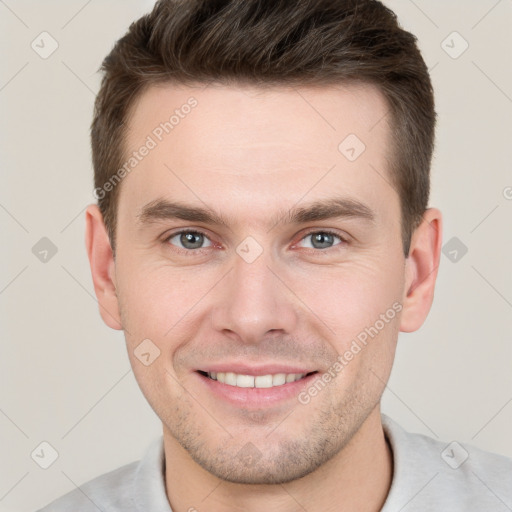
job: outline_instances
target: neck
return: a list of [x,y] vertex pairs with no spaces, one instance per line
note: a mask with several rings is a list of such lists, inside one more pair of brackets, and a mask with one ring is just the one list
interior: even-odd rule
[[381,510],[391,485],[393,464],[392,453],[386,441],[382,426],[379,406],[377,406],[343,449],[325,464],[308,475],[285,484],[271,485],[247,485],[222,481],[198,465],[164,428],[164,441],[166,464],[166,484],[167,496],[173,512],[198,512],[205,510],[212,512],[229,512],[238,511],[253,512],[268,509],[278,512],[295,512],[299,510],[320,510],[328,512],[342,510],[357,510],[361,512],[377,512]]

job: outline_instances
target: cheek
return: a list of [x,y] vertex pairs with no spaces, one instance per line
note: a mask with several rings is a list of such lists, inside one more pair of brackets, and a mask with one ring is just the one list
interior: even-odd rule
[[368,259],[348,262],[335,268],[318,268],[314,273],[305,271],[295,276],[291,287],[312,312],[333,331],[327,336],[347,341],[353,338],[364,328],[374,324],[393,304],[400,300],[403,287],[403,274],[397,264],[387,264],[384,260],[376,258]]
[[118,272],[120,286],[119,295],[123,324],[131,333],[135,333],[139,336],[164,340],[171,338],[173,331],[183,328],[187,318],[192,312],[194,307],[211,287],[212,275],[175,268],[170,266],[164,266],[160,264],[156,265],[147,264],[133,265],[120,264]]

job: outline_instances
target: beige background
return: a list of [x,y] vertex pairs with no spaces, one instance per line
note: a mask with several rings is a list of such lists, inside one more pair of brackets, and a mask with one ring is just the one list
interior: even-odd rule
[[[0,32],[2,39],[2,63],[0,71],[1,154],[0,223],[4,250],[0,272],[1,343],[0,432],[1,454],[0,511],[31,511],[97,475],[141,457],[149,442],[161,433],[160,423],[139,390],[129,366],[122,333],[110,330],[100,320],[84,246],[84,209],[92,200],[92,175],[88,134],[100,62],[130,22],[152,6],[151,0],[96,0],[48,1],[0,0]],[[512,0],[387,0],[405,27],[418,37],[435,86],[439,120],[437,146],[433,165],[431,204],[444,212],[444,244],[455,236],[469,251],[455,262],[443,254],[433,308],[421,331],[401,336],[394,370],[384,397],[383,410],[409,429],[449,442],[455,439],[512,457],[512,273],[510,269],[512,258],[512,68]],[[43,440],[51,444],[60,456],[44,471],[30,456]],[[31,47],[31,42],[45,30],[59,43],[56,51],[44,60]],[[31,251],[42,237],[50,238],[58,252],[44,264]],[[457,31],[470,46],[457,58],[452,57],[464,47]]]

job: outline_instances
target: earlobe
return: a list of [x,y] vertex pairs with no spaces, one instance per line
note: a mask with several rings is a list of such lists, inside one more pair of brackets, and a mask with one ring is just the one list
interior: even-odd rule
[[122,330],[118,299],[116,294],[115,273],[115,264],[111,247],[106,228],[103,221],[103,217],[97,205],[93,204],[87,207],[86,212],[86,223],[85,242],[96,296],[98,301],[100,314],[104,322],[110,327],[117,330]]
[[430,208],[425,211],[422,222],[414,232],[411,241],[409,256],[406,260],[405,279],[402,304],[403,310],[401,318],[400,331],[405,332],[413,332],[420,328],[428,315],[433,301],[435,284],[438,271],[442,241],[442,214],[437,208]]

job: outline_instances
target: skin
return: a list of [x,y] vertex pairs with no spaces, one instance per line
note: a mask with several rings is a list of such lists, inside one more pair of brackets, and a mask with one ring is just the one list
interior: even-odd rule
[[[167,494],[173,510],[246,511],[349,510],[376,511],[381,509],[391,485],[393,462],[381,425],[380,399],[392,367],[398,333],[415,331],[422,325],[431,307],[441,248],[442,217],[439,209],[429,208],[413,235],[408,259],[403,256],[400,229],[400,202],[386,169],[391,146],[385,99],[373,85],[359,86],[260,89],[246,86],[173,87],[168,84],[149,88],[133,106],[126,143],[129,152],[141,146],[153,129],[194,95],[199,104],[124,178],[120,189],[115,260],[98,207],[90,204],[86,214],[86,244],[102,319],[113,329],[124,329],[128,352],[137,383],[163,424]],[[301,364],[325,374],[338,355],[346,352],[357,335],[398,302],[403,309],[306,405],[293,398],[260,407],[235,406],[212,394],[195,371],[209,364],[234,361]],[[376,215],[373,224],[360,218],[329,219],[299,224],[273,224],[281,211],[336,195],[354,198],[370,206]],[[210,209],[227,218],[228,227],[168,218],[142,226],[137,216],[145,205],[160,197]],[[352,163],[337,149],[340,142],[351,132],[364,142],[366,150]],[[206,235],[201,251],[183,245],[179,236],[165,240],[179,229],[202,230]],[[151,339],[161,355],[146,367],[133,353],[143,339]],[[248,235],[258,241],[263,253],[249,264],[235,250]],[[325,249],[313,245],[311,233],[334,230],[349,243],[333,237]],[[243,458],[249,448],[253,458]]]

